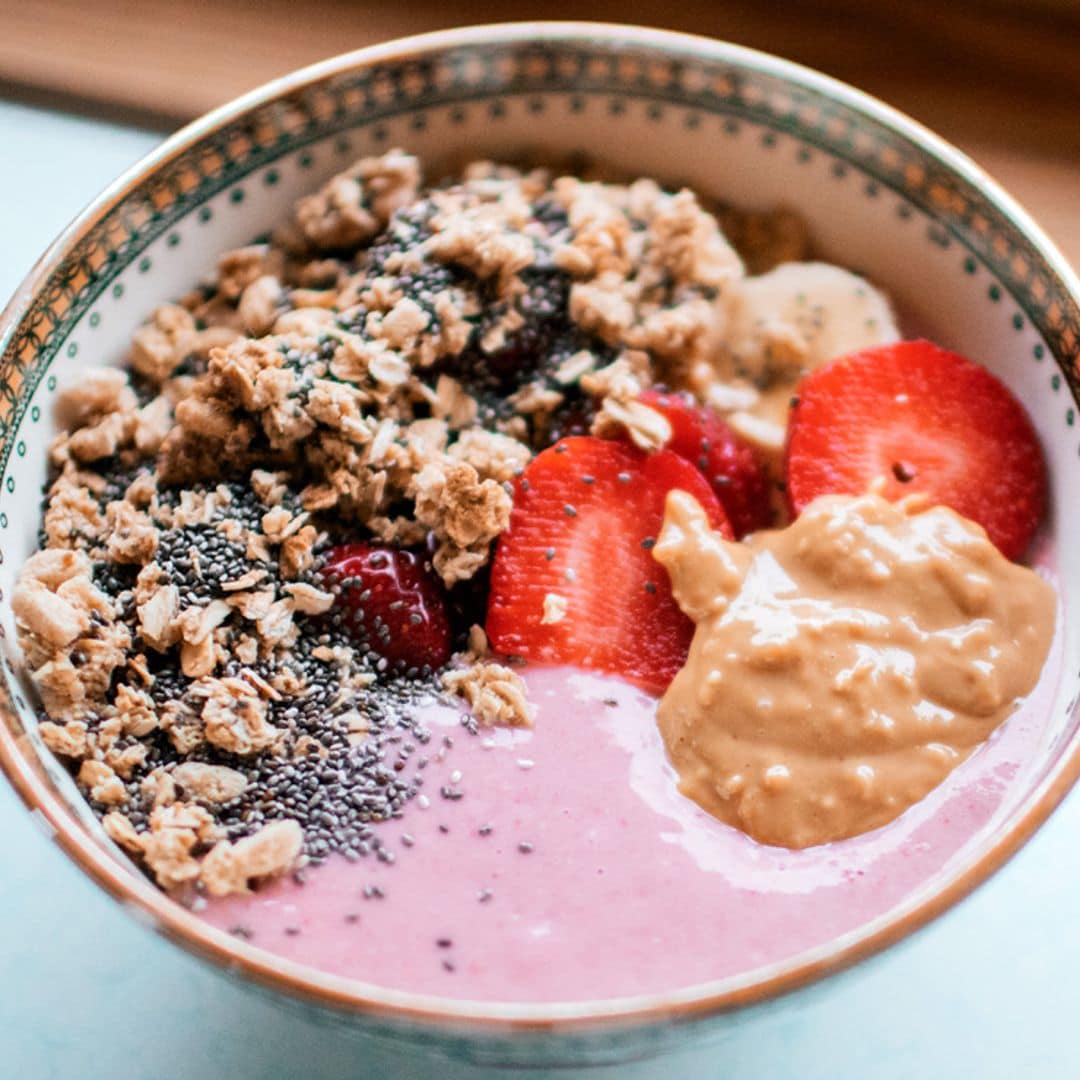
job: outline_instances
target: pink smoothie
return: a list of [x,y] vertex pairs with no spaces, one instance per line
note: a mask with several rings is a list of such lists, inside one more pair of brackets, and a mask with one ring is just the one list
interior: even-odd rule
[[[411,802],[403,820],[380,827],[396,861],[334,859],[307,871],[306,883],[278,882],[253,895],[211,903],[202,914],[216,927],[247,932],[252,944],[327,971],[392,988],[459,998],[527,1002],[594,999],[672,990],[777,962],[859,928],[894,907],[942,868],[991,819],[1041,755],[1061,657],[1058,641],[1038,688],[992,739],[920,804],[886,827],[852,840],[800,851],[763,847],[714,819],[678,793],[654,722],[655,700],[613,679],[562,669],[532,669],[524,675],[538,711],[533,731],[466,733],[451,710],[430,709],[431,753],[421,800]],[[442,787],[465,793],[459,800],[443,797]],[[448,734],[453,745],[437,755]]]

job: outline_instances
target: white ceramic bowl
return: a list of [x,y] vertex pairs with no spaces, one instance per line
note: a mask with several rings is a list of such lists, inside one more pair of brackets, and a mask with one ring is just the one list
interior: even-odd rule
[[795,65],[730,45],[677,34],[612,26],[532,23],[439,33],[341,56],[273,83],[185,128],[113,185],[53,244],[4,313],[0,381],[0,628],[7,661],[0,693],[0,762],[24,799],[51,827],[59,844],[98,882],[180,944],[236,975],[358,1030],[386,1030],[458,1055],[538,1064],[606,1060],[648,1052],[685,1038],[689,1028],[719,1030],[725,1010],[777,995],[894,942],[965,894],[1011,854],[1056,805],[1080,771],[1077,671],[1067,670],[1045,719],[1041,748],[994,817],[936,876],[886,915],[845,938],[770,967],[674,994],[591,1004],[517,1006],[454,1002],[393,992],[290,964],[210,928],[156,891],[107,843],[64,769],[46,753],[36,736],[33,696],[20,674],[9,598],[19,567],[35,547],[54,395],[89,366],[119,362],[134,329],[158,302],[183,294],[212,267],[217,253],[249,241],[282,218],[293,200],[362,154],[402,145],[421,156],[430,175],[462,159],[530,157],[560,161],[581,152],[622,173],[648,175],[747,207],[790,206],[805,216],[822,253],[873,278],[935,339],[981,360],[1011,385],[1033,416],[1049,460],[1053,496],[1049,527],[1066,614],[1065,656],[1076,656],[1080,558],[1080,518],[1067,512],[1080,490],[1080,429],[1076,426],[1080,285],[1059,254],[1020,208],[964,156],[904,116],[847,87]]

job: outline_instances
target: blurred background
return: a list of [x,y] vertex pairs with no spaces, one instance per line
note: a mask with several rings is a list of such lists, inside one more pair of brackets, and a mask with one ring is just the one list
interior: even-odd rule
[[723,38],[783,55],[844,79],[905,110],[963,147],[1021,198],[1077,263],[1080,258],[1080,71],[1080,0],[622,0],[579,0],[574,6],[549,2],[461,0],[173,0],[0,0],[0,93],[4,98],[91,114],[155,130],[169,130],[265,80],[328,55],[402,35],[469,23],[567,17],[657,25]]

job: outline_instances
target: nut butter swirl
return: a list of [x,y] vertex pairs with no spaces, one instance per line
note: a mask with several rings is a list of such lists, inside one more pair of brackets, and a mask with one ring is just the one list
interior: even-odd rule
[[978,526],[943,508],[928,509],[914,498],[894,505],[875,495],[820,497],[787,529],[756,534],[743,543],[730,543],[711,531],[705,514],[689,494],[672,492],[654,555],[669,571],[676,600],[697,625],[689,657],[659,705],[658,724],[684,793],[719,818],[765,844],[802,848],[857,835],[886,824],[923,797],[979,746],[1036,684],[1053,636],[1056,605],[1053,590],[1031,570],[1005,560]]

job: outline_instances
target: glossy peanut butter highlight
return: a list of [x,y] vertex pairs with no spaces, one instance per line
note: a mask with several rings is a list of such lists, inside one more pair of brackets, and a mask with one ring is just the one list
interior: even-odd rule
[[890,822],[935,787],[1003,722],[1037,682],[1053,636],[1056,603],[1053,590],[1031,570],[1004,559],[978,526],[943,508],[926,509],[914,499],[894,505],[875,495],[821,497],[786,529],[756,534],[743,543],[730,543],[711,531],[701,507],[687,494],[673,491],[654,555],[668,569],[677,602],[698,625],[688,659],[659,705],[658,724],[684,793],[719,818],[764,843],[797,849],[853,836]]

